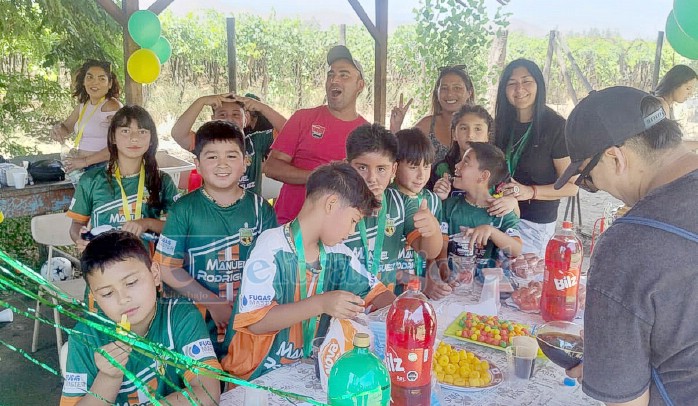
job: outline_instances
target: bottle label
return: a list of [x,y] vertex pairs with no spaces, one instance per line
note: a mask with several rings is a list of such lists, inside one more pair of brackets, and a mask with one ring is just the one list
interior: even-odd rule
[[392,382],[404,387],[419,387],[430,384],[431,374],[431,369],[433,352],[428,349],[409,349],[389,347],[386,352],[385,362],[388,368]]
[[556,290],[560,291],[564,291],[577,285],[577,279],[576,275],[567,275],[560,279],[553,278]]

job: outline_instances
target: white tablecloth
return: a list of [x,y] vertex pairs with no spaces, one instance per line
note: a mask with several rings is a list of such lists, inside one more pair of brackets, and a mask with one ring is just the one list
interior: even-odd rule
[[[583,405],[600,405],[601,403],[590,398],[583,393],[580,386],[569,387],[562,384],[565,377],[564,370],[551,362],[540,358],[536,362],[534,376],[530,381],[521,383],[509,381],[505,352],[443,336],[444,331],[467,306],[477,304],[478,294],[471,295],[460,290],[446,298],[432,302],[437,314],[438,337],[448,343],[460,345],[491,361],[505,372],[505,381],[496,387],[484,390],[465,392],[441,389],[442,406],[483,405],[548,405],[552,406]],[[254,383],[311,397],[320,402],[326,402],[326,395],[323,391],[319,381],[315,377],[313,365],[297,363],[273,371],[255,380]],[[500,319],[507,319],[533,326],[544,322],[540,315],[524,313],[502,304],[499,313]],[[224,406],[243,405],[245,397],[245,388],[240,387],[222,394],[220,405]],[[269,393],[268,398],[268,405],[281,405],[306,404],[301,402],[294,403]]]

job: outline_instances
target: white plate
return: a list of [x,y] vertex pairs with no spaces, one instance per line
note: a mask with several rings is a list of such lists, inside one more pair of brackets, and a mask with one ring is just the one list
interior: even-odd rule
[[[454,385],[441,382],[437,380],[442,388],[462,392],[473,392],[485,390],[493,388],[499,385],[504,382],[504,378],[502,370],[492,362],[486,358],[476,354],[478,359],[487,361],[490,367],[488,371],[492,379],[488,385],[479,387],[459,386]],[[465,347],[460,347],[452,344],[452,347],[460,349],[465,349]]]

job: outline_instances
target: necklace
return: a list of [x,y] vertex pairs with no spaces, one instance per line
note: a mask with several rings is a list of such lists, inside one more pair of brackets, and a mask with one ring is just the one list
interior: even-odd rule
[[242,195],[229,204],[223,204],[217,201],[202,187],[201,190],[203,195],[211,201],[217,205],[222,208],[227,208],[233,206],[239,200],[244,196],[244,190]]
[[464,197],[464,200],[470,205],[474,207],[482,209],[486,209],[490,207],[489,206],[483,205],[479,205],[468,200],[467,197]]

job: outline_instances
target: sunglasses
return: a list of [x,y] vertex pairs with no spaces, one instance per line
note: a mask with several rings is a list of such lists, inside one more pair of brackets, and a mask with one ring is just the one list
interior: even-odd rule
[[603,152],[601,152],[592,157],[590,161],[580,173],[578,178],[575,182],[575,184],[584,190],[591,193],[595,193],[600,190],[594,185],[593,180],[590,174],[591,170],[597,165],[600,160],[602,156]]

